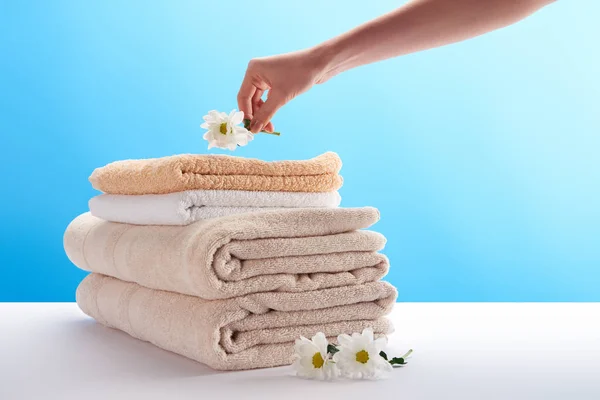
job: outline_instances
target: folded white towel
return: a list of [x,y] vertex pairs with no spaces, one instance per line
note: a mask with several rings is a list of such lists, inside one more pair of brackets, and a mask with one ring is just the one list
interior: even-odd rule
[[187,225],[199,220],[249,212],[281,208],[310,208],[314,207],[333,208],[340,206],[341,198],[338,192],[317,192],[313,193],[293,192],[242,191],[232,190],[195,190],[165,194],[133,195],[119,195],[103,194],[92,198],[89,202],[89,208],[92,215],[105,220],[140,225]]

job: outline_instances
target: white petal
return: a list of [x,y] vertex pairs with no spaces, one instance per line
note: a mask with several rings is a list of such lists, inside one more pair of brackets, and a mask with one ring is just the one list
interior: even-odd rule
[[210,121],[214,121],[215,117],[215,113],[218,113],[214,110],[210,110],[207,115],[203,116],[203,120],[208,122]]
[[215,110],[213,110],[208,113],[208,116],[213,123],[218,123],[222,120],[221,115],[222,114]]
[[370,328],[365,328],[362,333],[362,336],[368,340],[370,342],[374,341],[373,340],[373,332],[372,328],[368,327]]
[[380,337],[373,342],[373,344],[376,350],[379,352],[384,349],[387,345],[387,338],[385,337]]
[[369,370],[365,372],[365,378],[374,380],[387,378],[393,369],[389,363],[382,359],[382,362],[378,362],[372,366]]
[[311,355],[302,358],[301,360],[301,364],[304,369],[309,370],[315,369],[312,362],[312,358],[314,355],[314,353],[309,354]]
[[336,364],[329,362],[327,362],[323,367],[324,379],[329,380],[335,379],[336,378],[340,376],[340,371]]
[[309,373],[309,377],[313,379],[319,380],[323,380],[323,372],[321,368],[317,369],[313,368]]
[[300,344],[297,348],[298,349],[298,353],[304,356],[308,357],[308,356],[312,357],[315,353],[319,351],[319,350],[313,343],[309,341],[308,343],[304,343]]
[[338,336],[338,343],[342,346],[351,346],[352,344],[352,339],[349,335],[345,334],[342,334]]
[[252,135],[242,135],[240,136],[236,136],[240,139],[238,140],[241,141],[243,140],[246,144],[254,139]]
[[367,335],[360,334],[357,338],[354,339],[354,344],[358,347],[362,349],[364,349],[369,346],[373,344],[372,338],[371,338]]
[[231,125],[239,125],[243,120],[243,112],[234,112],[233,115],[230,115],[230,121]]
[[[236,110],[234,108],[229,114],[227,118],[228,123],[232,125],[238,125],[235,123],[233,123],[236,114]],[[239,122],[238,123],[239,125]]]
[[249,140],[248,140],[249,138],[245,135],[235,135],[235,142],[240,143],[242,143],[247,144]]
[[222,149],[226,149],[225,144],[224,144],[221,142],[216,140],[212,140],[214,141],[211,141],[213,145],[213,147],[216,147]]
[[323,353],[327,354],[327,349],[328,343],[327,339],[324,333],[323,332],[319,332],[312,337],[312,341],[322,354]]
[[310,340],[303,336],[302,337],[301,335],[299,339],[296,339],[295,343],[296,345],[305,344],[310,344],[311,342]]
[[393,369],[392,365],[387,361],[382,358],[381,357],[381,361],[378,361],[377,364],[377,368],[385,372],[391,372]]
[[246,135],[250,137],[253,137],[254,135],[250,133],[247,129],[242,126],[233,126],[232,129],[235,134]]
[[297,342],[294,347],[294,352],[300,356],[304,356],[308,354],[308,351],[306,350],[307,344],[304,342]]

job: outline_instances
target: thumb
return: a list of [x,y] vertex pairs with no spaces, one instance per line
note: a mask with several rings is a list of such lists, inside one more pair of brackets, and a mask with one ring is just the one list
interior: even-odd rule
[[253,133],[257,133],[264,129],[264,128],[272,118],[279,108],[281,108],[285,103],[284,97],[277,92],[270,91],[267,99],[256,112],[250,126],[250,131]]

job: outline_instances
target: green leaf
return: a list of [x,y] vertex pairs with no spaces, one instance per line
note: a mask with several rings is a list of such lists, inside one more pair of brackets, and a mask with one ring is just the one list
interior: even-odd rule
[[387,354],[383,351],[382,351],[378,354],[382,357],[383,357],[387,362],[388,358]]
[[329,344],[328,344],[327,348],[327,352],[333,355],[334,354],[338,352],[339,352],[339,350],[335,345]]
[[395,357],[388,361],[392,365],[403,365],[407,364],[404,359],[405,358],[399,357]]
[[[401,357],[394,357],[388,361],[392,366],[406,365],[407,363],[406,359],[412,354],[413,350],[411,348],[408,352]],[[387,356],[383,351],[379,354],[387,360]]]

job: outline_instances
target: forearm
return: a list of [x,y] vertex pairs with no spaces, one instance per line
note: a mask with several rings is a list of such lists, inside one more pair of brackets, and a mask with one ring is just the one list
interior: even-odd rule
[[551,0],[414,0],[396,10],[364,24],[350,31],[316,46],[314,50],[323,63],[323,81],[343,71],[359,66],[406,54],[417,52],[465,40],[510,25],[523,19],[553,1]]

